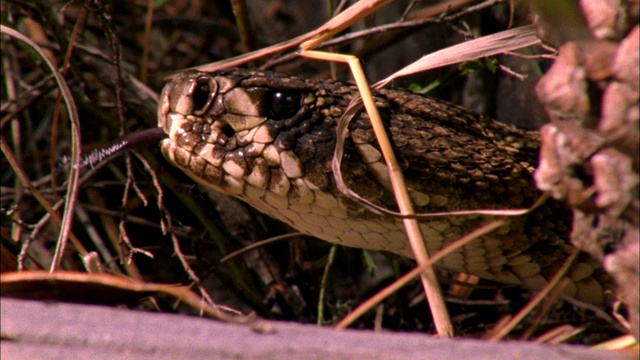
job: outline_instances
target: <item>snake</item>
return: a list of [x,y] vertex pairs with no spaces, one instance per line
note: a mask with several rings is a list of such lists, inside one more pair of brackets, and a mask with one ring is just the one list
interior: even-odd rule
[[[355,85],[339,81],[306,79],[275,72],[239,69],[229,69],[213,72],[185,71],[169,79],[161,94],[158,110],[158,125],[168,136],[159,143],[164,157],[198,183],[210,189],[238,198],[263,213],[287,224],[301,232],[332,243],[414,257],[400,217],[389,214],[398,210],[387,167],[366,111],[358,109],[348,125],[340,167],[343,182],[362,199],[385,211],[376,211],[340,191],[331,166],[337,142],[337,127],[350,102],[360,95]],[[539,132],[514,127],[441,100],[401,90],[380,89],[373,92],[374,100],[405,178],[410,198],[417,212],[426,214],[479,209],[519,209],[531,206],[540,195],[533,178],[539,151]],[[541,290],[575,247],[568,242],[571,227],[571,213],[559,203],[549,200],[526,215],[507,217],[503,226],[444,257],[437,266],[506,284]],[[472,214],[420,218],[420,226],[428,252],[433,253],[489,221],[492,217]],[[567,273],[568,283],[563,292],[570,297],[596,304],[604,302],[608,279],[596,261],[581,255]]]

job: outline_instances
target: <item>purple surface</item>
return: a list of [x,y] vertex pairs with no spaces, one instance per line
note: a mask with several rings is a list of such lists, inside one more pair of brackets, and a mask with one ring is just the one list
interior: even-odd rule
[[589,350],[585,347],[540,345],[523,342],[489,343],[470,340],[449,340],[435,339],[424,334],[359,331],[355,330],[335,331],[330,328],[279,322],[269,322],[273,329],[271,333],[258,333],[247,326],[232,324],[196,317],[118,309],[104,306],[94,306],[64,303],[53,303],[7,298],[0,298],[2,337],[1,355],[3,359],[101,359],[105,358],[114,359],[281,359],[285,358],[308,359],[503,359],[625,359],[620,353]]

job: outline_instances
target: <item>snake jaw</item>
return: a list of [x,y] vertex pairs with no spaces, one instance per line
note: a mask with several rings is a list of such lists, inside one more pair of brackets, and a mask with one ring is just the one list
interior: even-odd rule
[[211,187],[216,187],[222,182],[223,174],[221,167],[226,152],[223,145],[228,141],[224,130],[227,124],[214,121],[214,114],[224,113],[224,108],[216,95],[224,88],[214,78],[202,76],[194,76],[188,72],[180,75],[167,83],[161,94],[158,115],[158,126],[162,128],[169,137],[160,143],[164,155],[168,159],[191,177]]
[[[269,189],[279,196],[286,196],[290,187],[288,176],[302,177],[303,173],[302,165],[291,150],[286,150],[287,142],[276,138],[279,132],[275,124],[263,124],[269,119],[266,115],[273,115],[268,99],[271,89],[259,85],[247,88],[237,85],[244,78],[230,76],[191,72],[180,74],[166,85],[162,92],[158,116],[160,126],[170,137],[160,143],[165,157],[197,181],[215,190],[241,195],[247,184],[262,189]],[[270,169],[283,165],[282,169]],[[276,150],[275,141],[280,141]]]

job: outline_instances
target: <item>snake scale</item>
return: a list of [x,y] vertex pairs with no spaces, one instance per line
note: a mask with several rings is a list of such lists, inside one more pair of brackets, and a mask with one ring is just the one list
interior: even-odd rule
[[[162,92],[158,114],[160,127],[170,136],[160,143],[164,156],[200,184],[217,191],[235,196],[261,211],[305,233],[327,241],[355,247],[386,251],[413,257],[400,219],[370,211],[337,189],[331,166],[336,140],[336,125],[351,100],[359,94],[355,86],[336,81],[301,79],[278,73],[232,69],[212,73],[184,72],[171,79]],[[410,195],[417,212],[426,213],[474,209],[511,209],[529,207],[539,195],[532,178],[539,149],[538,132],[523,130],[471,113],[463,108],[438,100],[399,90],[377,90],[375,100],[405,175]],[[438,265],[448,269],[470,273],[486,279],[538,289],[545,285],[573,248],[568,242],[571,220],[569,212],[556,202],[548,201],[528,215],[508,218],[507,224],[444,258]],[[346,184],[363,198],[389,210],[397,210],[387,170],[366,113],[361,109],[350,123],[341,168]],[[487,222],[487,217],[474,215],[429,218],[420,222],[428,250],[432,253]],[[603,302],[607,280],[596,262],[580,256],[567,275],[571,281],[564,292],[572,297],[599,304]]]

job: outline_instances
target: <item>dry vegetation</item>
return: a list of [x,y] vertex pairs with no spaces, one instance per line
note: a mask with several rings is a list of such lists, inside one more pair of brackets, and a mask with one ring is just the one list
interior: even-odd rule
[[[252,313],[267,318],[317,322],[319,296],[324,296],[322,315],[325,324],[334,324],[353,308],[413,267],[409,260],[338,247],[325,280],[323,276],[331,246],[297,234],[221,264],[220,259],[234,251],[262,240],[294,231],[231,198],[201,191],[190,179],[164,161],[156,146],[152,145],[82,170],[68,249],[60,258],[58,269],[118,274],[141,282],[189,284],[194,291],[229,309],[225,314]],[[179,70],[222,60],[284,41],[312,30],[330,17],[324,2],[253,1],[234,9],[229,2],[186,1],[15,1],[2,2],[2,24],[20,32],[42,47],[47,57],[62,70],[77,107],[83,153],[111,144],[118,136],[156,126],[156,94],[162,89],[164,76]],[[62,159],[71,154],[73,134],[70,120],[50,70],[30,47],[14,38],[2,36],[2,138],[4,155],[2,160],[2,271],[50,269],[62,225],[44,204],[62,214],[70,174]],[[357,24],[349,33],[369,28],[368,37],[341,37],[331,49],[360,56],[364,61],[369,78],[374,81],[436,49],[531,21],[528,11],[500,1],[458,1],[445,13],[419,1],[406,16],[407,2],[400,2]],[[397,81],[393,86],[431,88],[430,94],[517,125],[536,129],[545,121],[544,111],[535,99],[533,87],[552,62],[540,57],[505,56],[453,66]],[[471,292],[454,292],[457,274],[440,273],[458,336],[487,338],[498,323],[522,309],[533,294],[524,290],[481,281]],[[619,323],[601,311],[557,300],[534,311],[507,336],[516,339],[534,339],[553,330],[562,330],[548,341],[563,341],[566,334],[580,333],[566,341],[591,345],[625,333]],[[358,321],[354,327],[433,332],[433,325],[418,282],[400,290]],[[65,297],[75,301],[115,302],[161,311],[197,311],[177,307],[174,296],[147,297],[164,290],[156,288],[127,290],[127,282],[92,287],[90,275]],[[300,76],[324,78],[333,76],[349,80],[347,69],[297,58],[291,50],[253,61],[245,66],[273,69]],[[53,296],[50,288],[23,276],[19,289],[38,292],[40,297]],[[379,26],[406,19],[414,23],[395,31],[375,31]],[[68,289],[71,279],[61,276],[53,286]],[[478,8],[457,13],[465,2]],[[547,52],[540,49],[528,49],[528,56]],[[32,189],[25,188],[24,178],[31,182]]]

